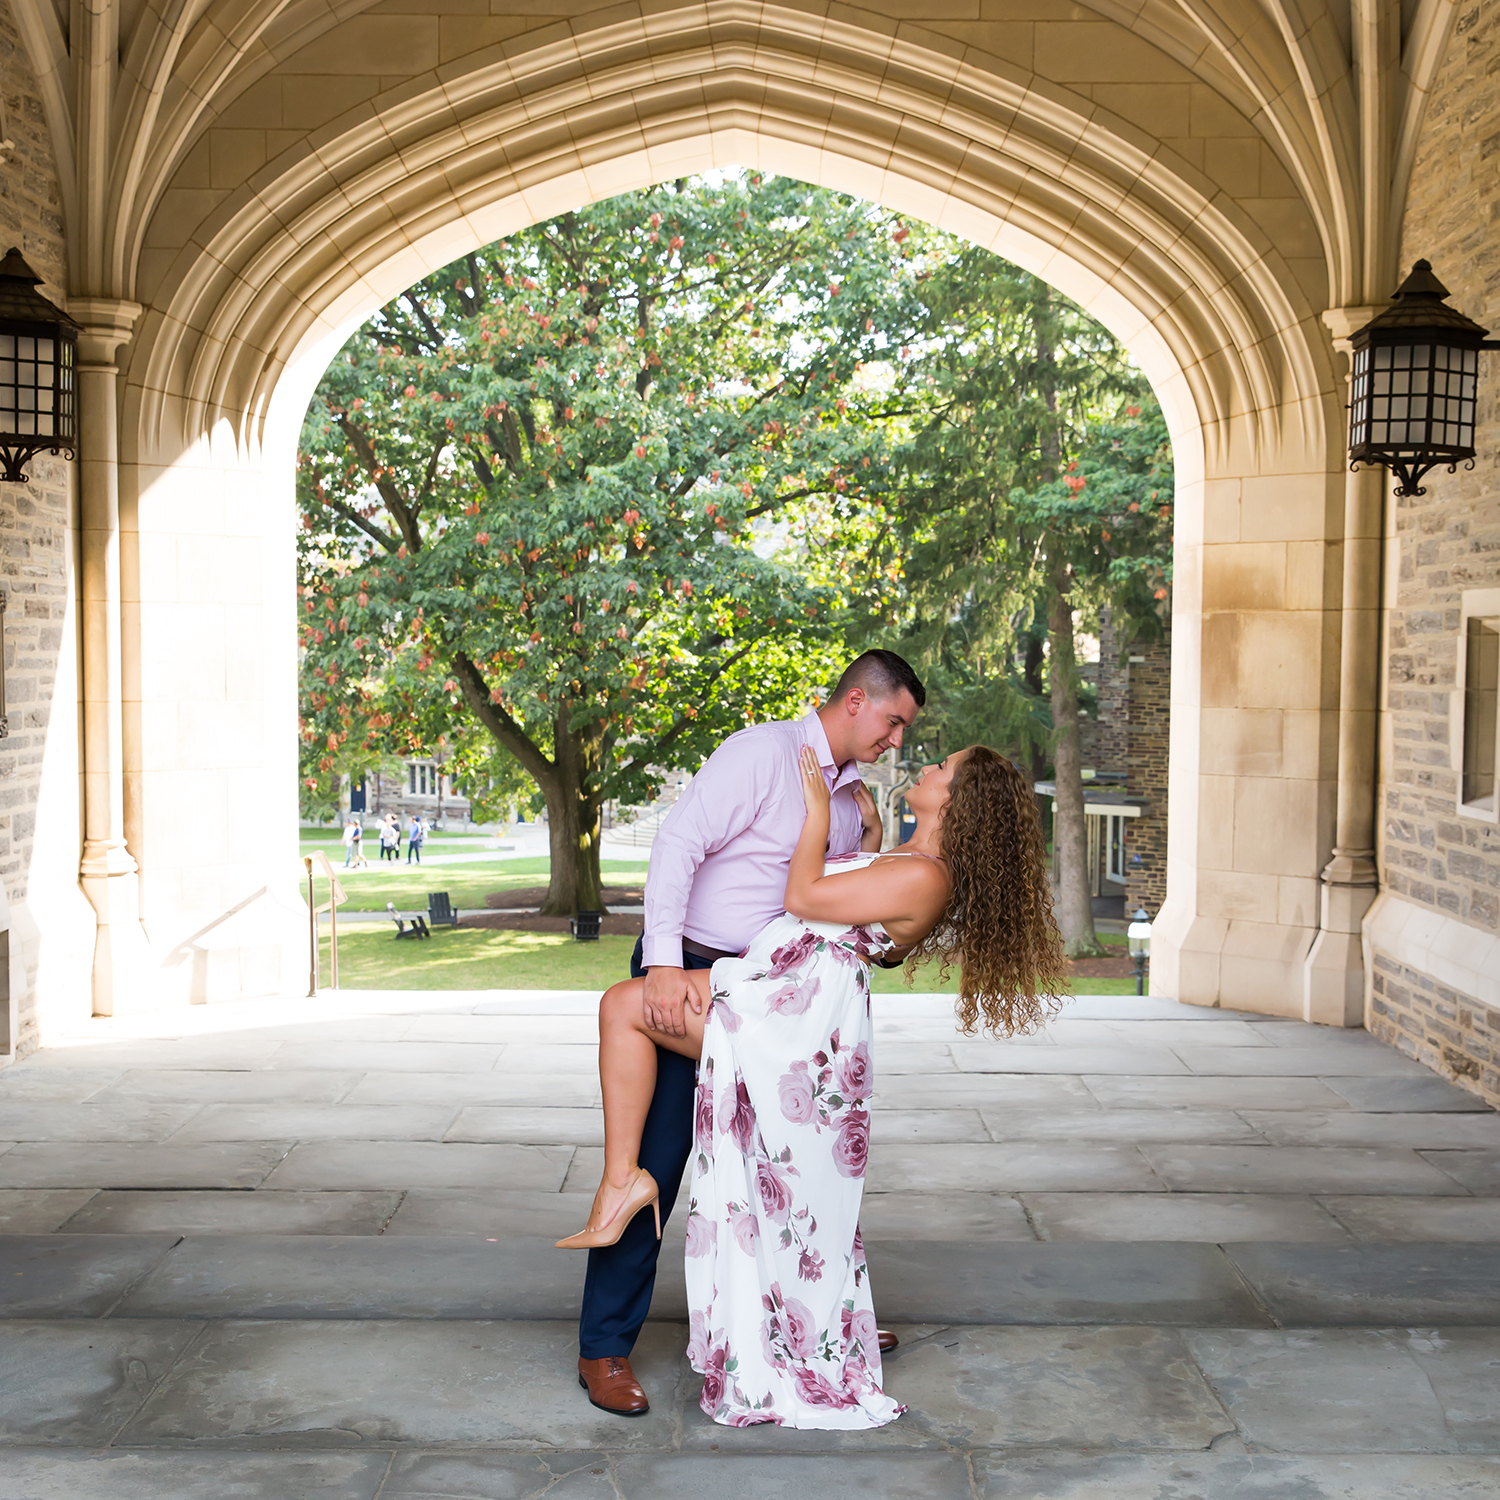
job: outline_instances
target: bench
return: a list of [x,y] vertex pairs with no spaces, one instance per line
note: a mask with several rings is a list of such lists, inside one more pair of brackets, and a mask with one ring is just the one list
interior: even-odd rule
[[426,920],[420,915],[412,916],[409,927],[396,910],[393,902],[387,902],[386,908],[397,928],[395,936],[397,940],[414,938],[423,939],[431,937]]
[[428,892],[428,922],[431,926],[446,925],[456,928],[459,923],[458,914],[451,904],[449,892]]
[[570,921],[570,929],[576,941],[597,941],[600,935],[601,915],[599,911],[580,910]]

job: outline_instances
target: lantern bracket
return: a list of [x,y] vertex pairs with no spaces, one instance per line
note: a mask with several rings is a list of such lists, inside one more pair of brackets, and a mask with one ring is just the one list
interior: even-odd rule
[[52,455],[72,460],[76,457],[76,449],[74,444],[53,444],[46,442],[34,445],[30,444],[0,441],[0,482],[24,484],[30,482],[24,466],[38,453],[49,450]]

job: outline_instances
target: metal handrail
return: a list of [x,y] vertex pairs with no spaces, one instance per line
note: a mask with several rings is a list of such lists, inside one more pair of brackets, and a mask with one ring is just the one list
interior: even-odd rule
[[[347,901],[348,897],[336,877],[333,869],[325,854],[320,850],[302,857],[307,871],[310,936],[310,984],[308,998],[317,997],[319,982],[319,954],[318,939],[319,917],[325,911],[329,912],[331,927],[331,988],[338,990],[337,929],[336,908]],[[330,899],[322,905],[316,904],[314,888],[315,864],[321,867],[319,872],[329,881]]]

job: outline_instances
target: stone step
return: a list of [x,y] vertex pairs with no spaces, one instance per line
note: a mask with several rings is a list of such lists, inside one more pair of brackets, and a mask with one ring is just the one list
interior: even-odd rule
[[[953,1324],[1146,1324],[1202,1327],[1381,1326],[1414,1323],[1500,1327],[1500,1245],[1464,1243],[1365,1245],[1163,1242],[990,1242],[986,1241],[873,1242],[868,1249],[877,1309],[883,1321]],[[573,1319],[579,1306],[586,1258],[531,1236],[496,1240],[377,1236],[0,1235],[0,1319]],[[670,1320],[687,1316],[682,1260],[671,1248],[662,1257],[652,1316]]]

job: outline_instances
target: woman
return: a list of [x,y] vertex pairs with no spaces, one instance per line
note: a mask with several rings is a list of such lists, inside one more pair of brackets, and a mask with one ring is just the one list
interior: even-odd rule
[[641,980],[612,986],[601,1002],[600,1066],[605,1112],[605,1171],[587,1228],[558,1246],[584,1249],[615,1242],[636,1212],[657,1206],[656,1184],[635,1160],[655,1081],[657,1045],[701,1059],[687,1237],[691,1363],[705,1377],[700,1405],[717,1423],[851,1429],[884,1425],[904,1410],[883,1392],[875,1317],[858,1225],[873,1083],[868,961],[906,954],[909,975],[920,958],[962,959],[958,1017],[968,1035],[980,1024],[1006,1036],[1040,1023],[1063,980],[1063,961],[1032,788],[1009,760],[979,745],[926,768],[905,796],[918,824],[902,850],[825,863],[830,796],[815,754],[804,748],[802,766],[807,817],[789,867],[784,914],[761,932],[742,956],[687,975],[707,1004],[701,1017],[687,1006],[685,1038],[654,1032],[645,1025]]

